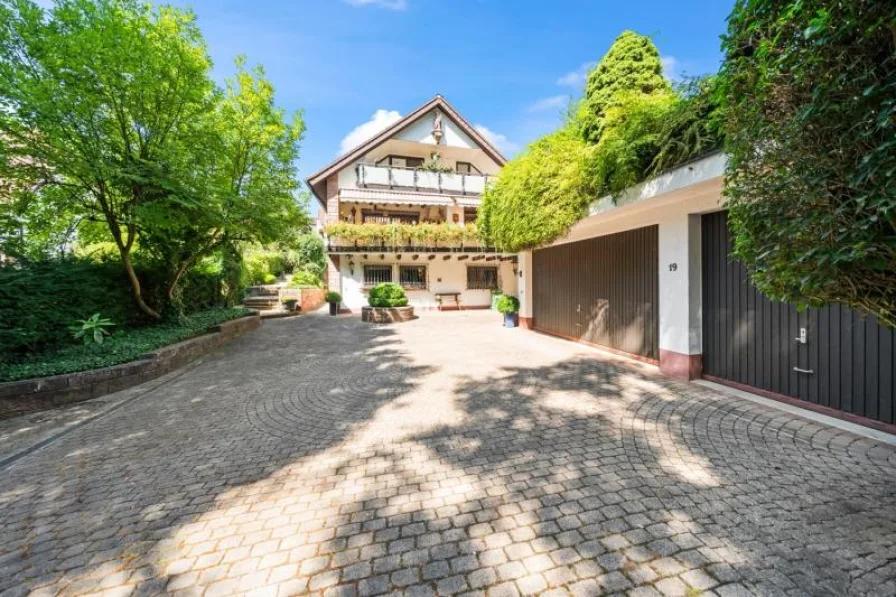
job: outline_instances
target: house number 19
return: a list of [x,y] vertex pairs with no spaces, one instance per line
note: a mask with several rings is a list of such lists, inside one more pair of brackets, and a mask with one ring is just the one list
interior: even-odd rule
[[677,271],[678,266],[676,265],[678,264],[673,262],[668,265],[669,271],[672,272]]

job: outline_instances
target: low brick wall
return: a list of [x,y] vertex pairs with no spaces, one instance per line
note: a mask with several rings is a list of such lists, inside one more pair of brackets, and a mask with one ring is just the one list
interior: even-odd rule
[[98,397],[125,389],[162,376],[218,348],[237,336],[257,328],[261,321],[258,313],[208,328],[209,333],[161,348],[154,352],[143,355],[136,361],[96,370],[12,382],[0,383],[0,420],[62,405]]
[[362,307],[362,321],[373,323],[396,323],[408,321],[414,318],[414,307],[406,306],[407,307],[385,308]]

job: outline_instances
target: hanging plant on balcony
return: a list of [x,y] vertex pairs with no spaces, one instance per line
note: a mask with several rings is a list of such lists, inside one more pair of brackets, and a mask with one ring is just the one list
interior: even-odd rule
[[409,246],[419,246],[433,248],[441,246],[456,248],[463,244],[480,242],[480,237],[475,224],[458,225],[446,223],[397,224],[366,224],[336,223],[327,226],[323,231],[330,238],[330,244],[335,246],[382,247],[397,249]]
[[442,164],[440,155],[436,152],[431,155],[431,157],[422,164],[421,169],[426,171],[440,173],[453,173],[454,169],[449,166]]

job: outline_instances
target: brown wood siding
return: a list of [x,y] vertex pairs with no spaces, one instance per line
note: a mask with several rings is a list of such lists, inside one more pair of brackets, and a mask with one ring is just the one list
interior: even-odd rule
[[[879,325],[873,317],[863,317],[847,307],[836,305],[799,312],[792,305],[768,300],[750,283],[744,266],[731,258],[732,240],[727,224],[727,211],[702,216],[703,280],[703,365],[705,374],[887,423],[894,423],[896,351],[896,335],[893,330]],[[806,327],[808,336],[806,345],[796,341],[801,327]],[[810,374],[794,371],[795,367],[814,372]]]
[[659,358],[658,341],[658,226],[651,226],[634,230],[537,250],[533,252],[533,312],[535,329],[607,347],[655,360]]

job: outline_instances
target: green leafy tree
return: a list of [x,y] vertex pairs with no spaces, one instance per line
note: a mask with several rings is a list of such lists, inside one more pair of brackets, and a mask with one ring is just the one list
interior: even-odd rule
[[602,135],[608,110],[623,100],[623,93],[635,92],[648,95],[659,92],[668,92],[670,88],[669,83],[664,77],[659,51],[649,38],[630,31],[624,31],[616,39],[609,50],[594,69],[589,72],[585,88],[585,95],[579,106],[576,119],[582,135],[587,142],[597,143]]
[[39,182],[39,192],[48,204],[76,209],[82,217],[104,223],[117,247],[139,309],[155,319],[161,315],[145,302],[133,263],[134,244],[141,229],[167,225],[181,205],[195,205],[196,194],[189,186],[199,148],[209,146],[208,123],[216,92],[209,77],[210,61],[192,13],[168,7],[156,7],[131,0],[60,0],[49,13],[28,0],[5,0],[0,6],[0,135],[4,140],[5,164],[15,163],[18,176]]
[[838,302],[876,316],[883,323],[896,327],[896,3],[871,0],[833,3],[821,0],[739,0],[730,16],[728,32],[722,43],[726,56],[723,72],[729,159],[725,188],[735,240],[735,255],[746,263],[758,288],[772,298],[812,305]]
[[195,201],[182,204],[176,219],[169,219],[168,225],[148,227],[143,231],[142,240],[146,248],[162,260],[171,273],[166,290],[168,300],[176,303],[175,291],[179,280],[189,268],[228,243],[270,243],[295,236],[295,231],[308,227],[310,220],[298,199],[299,183],[296,166],[299,155],[299,143],[305,128],[300,113],[289,117],[275,105],[273,87],[265,77],[262,67],[246,70],[242,59],[237,59],[237,76],[229,80],[211,119],[215,125],[210,145],[194,168]]
[[479,234],[490,244],[504,251],[513,252],[534,248],[562,236],[583,216],[587,207],[596,197],[593,181],[591,147],[585,144],[574,129],[566,127],[533,143],[520,155],[505,165],[495,181],[486,188],[477,221]]

